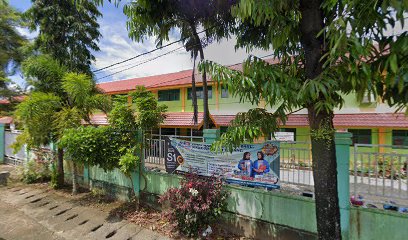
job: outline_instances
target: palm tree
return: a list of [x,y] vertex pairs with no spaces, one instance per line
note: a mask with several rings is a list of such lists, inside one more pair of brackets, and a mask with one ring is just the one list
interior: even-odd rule
[[[99,110],[106,112],[110,109],[110,102],[107,97],[100,93],[91,77],[85,74],[72,73],[66,72],[64,67],[60,65],[57,61],[48,56],[38,56],[29,59],[23,63],[23,68],[28,79],[34,86],[34,90],[22,103],[17,106],[16,117],[23,124],[24,132],[19,140],[27,143],[29,147],[36,147],[54,142],[58,142],[62,136],[65,129],[80,127],[82,119],[90,123],[90,116],[94,111]],[[73,163],[73,194],[77,194],[76,167],[75,160]],[[60,147],[58,150],[58,168],[61,169],[63,165],[63,151]],[[63,180],[63,176],[59,170],[59,180]],[[38,78],[42,79],[40,82]]]
[[[204,49],[207,43],[214,39],[219,40],[224,37],[228,37],[230,31],[225,30],[233,27],[234,21],[230,14],[230,6],[234,1],[212,0],[137,0],[125,5],[124,12],[128,17],[127,27],[129,31],[129,36],[136,41],[143,41],[147,35],[156,37],[157,46],[161,46],[163,42],[169,40],[169,35],[173,29],[178,29],[180,33],[180,39],[184,44],[187,51],[191,53],[194,64],[199,53],[200,61],[204,61]],[[206,72],[202,72],[203,96],[204,122],[204,128],[209,128],[208,92]],[[195,87],[194,68],[193,70],[192,84],[193,86],[193,104],[197,101],[194,97],[195,93],[194,89]],[[199,38],[199,28],[205,28],[205,36],[204,40]],[[196,104],[194,104],[195,121],[197,117],[197,109]]]

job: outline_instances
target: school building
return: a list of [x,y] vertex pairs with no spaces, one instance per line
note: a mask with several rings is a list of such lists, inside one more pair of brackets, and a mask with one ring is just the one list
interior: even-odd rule
[[[194,136],[202,136],[203,114],[203,107],[202,100],[203,94],[201,76],[196,75],[198,104],[199,109],[198,124],[193,124],[193,109],[191,97],[191,69],[179,72],[108,82],[98,84],[99,88],[109,95],[124,95],[134,90],[136,86],[144,86],[150,91],[155,94],[159,102],[168,106],[166,118],[158,131],[163,135]],[[353,142],[363,144],[378,144],[408,146],[408,119],[404,113],[395,113],[395,110],[377,100],[372,100],[368,97],[359,103],[354,95],[347,95],[342,109],[335,110],[334,124],[336,129],[343,131],[350,131],[353,135]],[[244,102],[240,102],[238,97],[231,96],[227,89],[219,87],[209,79],[208,81],[210,118],[212,122],[211,127],[220,129],[223,133],[238,112],[243,112],[255,107],[265,107],[264,102],[257,106]],[[289,115],[286,124],[279,130],[282,136],[287,136],[291,140],[302,142],[310,141],[309,127],[306,109],[293,114]],[[106,116],[99,114],[95,114],[92,119],[97,124],[107,124]],[[287,131],[293,134],[282,134]]]

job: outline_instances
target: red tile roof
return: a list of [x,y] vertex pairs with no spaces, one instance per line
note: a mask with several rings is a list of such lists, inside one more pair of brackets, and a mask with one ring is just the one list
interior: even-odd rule
[[214,124],[217,126],[229,126],[231,121],[235,119],[235,115],[211,115],[213,120],[214,120]]
[[[16,96],[12,98],[14,99],[13,100],[17,102],[21,102],[27,97],[25,96]],[[1,99],[0,100],[0,105],[7,104],[11,103],[10,102],[9,99],[5,98]]]
[[196,124],[193,123],[193,117],[194,113],[190,112],[173,112],[171,113],[165,113],[166,117],[161,125],[163,127],[186,127],[186,126],[199,128],[202,126],[204,118],[204,114],[202,112],[198,113],[198,123]]
[[[108,125],[108,120],[106,115],[104,114],[95,114],[90,117],[90,122],[95,125]],[[82,119],[82,124],[87,125],[88,123],[83,120]]]
[[[408,128],[408,118],[402,113],[360,113],[356,114],[336,114],[334,118],[334,123],[335,127],[367,127],[369,128],[374,127],[403,128]],[[161,127],[201,127],[203,123],[203,113],[199,113],[197,126],[193,124],[193,112],[173,112],[171,113],[166,113],[166,117]],[[308,122],[308,118],[306,114],[290,114],[284,126],[295,126],[304,127],[309,126]],[[229,126],[230,122],[235,118],[235,115],[210,115],[216,126]],[[92,116],[91,121],[93,124],[100,125],[106,125],[108,124],[106,116],[102,114],[97,114]]]
[[[334,118],[334,125],[341,127],[383,127],[404,128],[408,128],[408,118],[402,113],[360,113],[356,114],[336,114]],[[308,117],[306,114],[290,114],[286,122],[285,126],[309,126]],[[219,126],[228,126],[231,121],[235,118],[235,115],[212,115],[216,125]]]
[[334,120],[334,126],[360,127],[383,127],[404,128],[408,128],[408,117],[401,113],[366,113],[362,114],[339,114],[335,115]]
[[[162,124],[160,125],[163,127],[172,127],[176,128],[181,127],[189,127],[198,128],[202,126],[203,122],[203,114],[202,112],[198,114],[198,122],[195,126],[193,123],[193,113],[191,112],[174,112],[170,113],[165,113],[165,118]],[[91,116],[91,123],[97,125],[108,125],[108,120],[105,114],[95,114]],[[84,121],[82,121],[83,124],[88,124]]]
[[6,117],[0,117],[0,123],[5,124],[11,124],[13,121],[13,117],[8,116]]
[[[127,92],[135,89],[136,86],[144,86],[149,89],[155,88],[168,87],[173,87],[183,85],[191,84],[192,69],[182,71],[158,75],[143,77],[124,80],[119,80],[110,82],[100,83],[96,85],[106,93],[111,93],[111,94],[123,92]],[[238,64],[230,65],[230,68],[236,70],[242,70],[242,63]],[[277,59],[268,59],[264,60],[271,64],[275,64],[280,61]],[[201,84],[202,80],[197,70],[196,73],[196,82]],[[208,82],[212,82],[208,75],[207,78]]]
[[[127,91],[135,90],[135,86],[144,86],[149,89],[152,88],[167,87],[181,85],[190,84],[191,82],[192,70],[179,71],[180,72],[151,76],[136,78],[125,80],[121,80],[109,82],[101,83],[97,84],[98,87],[106,93],[129,92]],[[196,73],[196,82],[199,83],[201,82],[201,77]]]

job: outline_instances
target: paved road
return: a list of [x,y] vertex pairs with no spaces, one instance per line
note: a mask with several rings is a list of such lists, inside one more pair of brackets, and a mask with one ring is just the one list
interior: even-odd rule
[[152,231],[119,219],[109,219],[108,214],[91,208],[78,206],[74,205],[63,198],[42,190],[27,188],[12,188],[0,187],[0,240],[22,239],[39,240],[103,239],[132,240],[136,239],[151,240],[163,240],[168,238],[160,235]]

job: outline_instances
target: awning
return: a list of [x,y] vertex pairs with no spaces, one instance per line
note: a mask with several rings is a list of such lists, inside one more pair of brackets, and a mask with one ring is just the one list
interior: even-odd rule
[[[334,127],[366,127],[370,128],[374,127],[399,128],[408,128],[408,117],[401,113],[358,113],[354,114],[336,114],[334,118]],[[288,126],[291,127],[309,127],[308,115],[304,114],[290,114],[286,122],[282,127]],[[231,121],[235,119],[235,115],[212,115],[213,120],[215,125],[219,127],[222,126],[229,126]]]
[[[90,122],[94,125],[108,125],[108,120],[106,114],[102,114],[103,113],[99,114],[95,114],[91,116],[90,117]],[[90,124],[82,119],[82,124],[86,125]]]
[[[377,128],[381,127],[390,128],[408,128],[408,118],[402,113],[358,113],[354,114],[336,114],[334,118],[334,127],[358,127]],[[170,113],[165,113],[166,117],[164,121],[161,125],[161,127],[168,128],[200,128],[203,124],[203,114],[201,111],[198,115],[198,122],[195,126],[193,122],[193,112],[172,112]],[[309,127],[308,118],[307,114],[292,114],[289,115],[285,125],[281,127]],[[231,121],[235,119],[235,115],[209,115],[216,127],[229,126]],[[97,125],[107,125],[108,122],[105,114],[96,114],[91,117],[91,123]]]
[[6,117],[0,117],[0,123],[4,124],[8,125],[6,124],[11,124],[13,121],[13,117],[8,116]]
[[199,129],[203,124],[204,120],[204,116],[203,112],[199,112],[198,115],[197,124],[194,124],[193,120],[194,114],[195,113],[189,112],[174,112],[170,113],[165,113],[166,117],[161,125],[161,127],[168,128],[195,128]]
[[[197,124],[194,124],[193,119],[193,115],[195,115],[191,112],[171,112],[169,113],[165,113],[165,118],[162,124],[161,123],[161,127],[166,128],[193,128],[200,129],[203,124],[204,119],[204,115],[202,112],[198,113],[198,119]],[[104,114],[95,114],[90,117],[90,122],[95,125],[108,125],[108,120],[106,115]],[[82,120],[82,124],[88,124],[87,122],[83,121]]]

